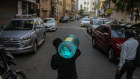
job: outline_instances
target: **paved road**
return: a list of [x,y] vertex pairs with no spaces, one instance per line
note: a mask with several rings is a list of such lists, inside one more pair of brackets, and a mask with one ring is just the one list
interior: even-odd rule
[[[15,56],[15,57],[17,61],[17,68],[22,69],[25,73],[27,75],[28,79],[56,79],[57,77],[57,72],[53,70],[50,68],[50,64],[51,56],[56,53],[55,49],[52,44],[53,39],[56,38],[60,38],[64,39],[65,36],[70,34],[74,34],[75,35],[79,38],[80,42],[80,47],[79,47],[82,53],[80,57],[78,58],[76,62],[77,68],[77,72],[79,79],[114,79],[116,68],[117,67],[115,63],[110,63],[107,58],[102,52],[97,49],[92,48],[91,39],[90,35],[87,34],[85,28],[81,28],[80,25],[80,21],[74,21],[69,23],[63,24],[59,24],[58,26],[58,30],[55,32],[47,32],[45,42],[40,46],[37,54],[31,54],[19,55]],[[135,72],[134,79],[140,79],[140,77],[138,77],[140,74],[140,69],[139,69]],[[122,78],[125,79],[125,76]]]

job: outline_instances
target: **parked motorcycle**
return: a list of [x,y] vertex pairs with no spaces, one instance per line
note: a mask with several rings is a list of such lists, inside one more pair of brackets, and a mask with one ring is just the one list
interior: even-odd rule
[[10,67],[10,65],[15,65],[16,66],[15,60],[13,56],[9,53],[5,52],[5,50],[4,46],[0,45],[0,79],[2,78],[3,79],[27,79],[24,73],[20,70],[14,69],[13,71]]

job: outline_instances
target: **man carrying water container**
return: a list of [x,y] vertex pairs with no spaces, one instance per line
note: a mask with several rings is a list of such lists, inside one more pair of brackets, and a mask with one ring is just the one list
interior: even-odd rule
[[[57,52],[57,53],[52,56],[51,63],[51,68],[55,70],[57,70],[58,74],[58,78],[56,79],[77,79],[76,67],[75,62],[77,58],[78,57],[79,57],[81,53],[79,49],[78,50],[78,46],[75,52],[76,53],[72,55],[68,53],[66,53],[68,52],[68,49],[67,47],[63,47],[63,49],[62,50],[58,50],[61,48],[60,43],[61,45],[64,41],[62,42],[63,41],[59,38],[56,38],[53,42],[53,44]],[[66,38],[65,41],[69,41],[70,41],[69,38]],[[63,52],[66,51],[65,53],[60,54],[60,52]]]

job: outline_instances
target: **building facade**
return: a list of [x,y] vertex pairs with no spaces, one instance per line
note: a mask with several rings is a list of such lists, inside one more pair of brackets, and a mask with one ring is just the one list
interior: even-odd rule
[[52,7],[51,13],[51,17],[55,18],[58,22],[60,18],[61,17],[63,16],[63,0],[51,0],[51,9]]
[[43,18],[49,18],[50,17],[51,9],[51,0],[40,0],[40,17]]
[[36,3],[36,0],[13,0],[11,1],[7,0],[3,0],[0,4],[0,11],[1,9],[0,16],[0,25],[4,25],[10,20],[16,16],[17,14],[20,15],[25,14],[23,15],[28,14],[37,14],[38,7],[38,3]]
[[72,1],[70,0],[63,0],[64,4],[63,7],[63,16],[69,16],[70,18],[72,11]]
[[75,0],[75,13],[78,13],[78,10],[79,0]]

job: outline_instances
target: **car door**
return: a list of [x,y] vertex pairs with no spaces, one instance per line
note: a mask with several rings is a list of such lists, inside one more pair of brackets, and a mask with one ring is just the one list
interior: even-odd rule
[[41,39],[41,35],[40,31],[41,33],[41,28],[38,26],[40,26],[38,20],[36,20],[34,25],[35,29],[35,31],[37,38],[36,36],[37,42],[38,45]]
[[101,48],[103,44],[102,45],[102,40],[103,34],[102,36],[103,26],[99,26],[95,31],[94,38],[95,36],[96,44]]
[[101,48],[106,52],[108,51],[108,49],[110,42],[111,35],[110,32],[109,27],[104,26],[102,32],[101,36],[103,37],[101,38],[102,42],[101,40],[102,44]]
[[40,32],[41,40],[42,40],[44,36],[45,28],[43,22],[39,17],[38,19],[40,27]]

